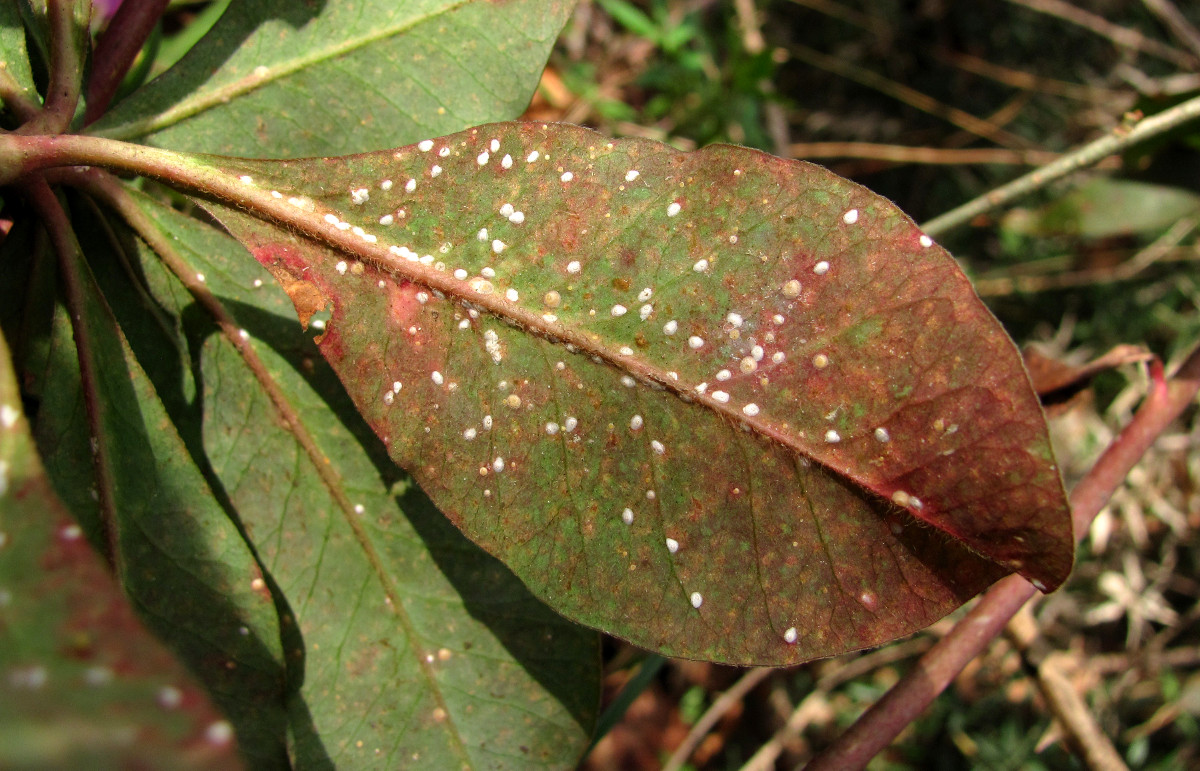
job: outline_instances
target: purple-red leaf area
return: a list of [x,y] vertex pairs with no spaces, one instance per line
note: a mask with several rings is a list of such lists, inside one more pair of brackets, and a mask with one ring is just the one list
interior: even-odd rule
[[[133,762],[170,757],[187,760],[191,767],[237,768],[236,751],[229,724],[212,706],[207,696],[165,648],[145,630],[78,526],[59,509],[59,505],[41,479],[31,479],[13,495],[19,499],[51,501],[45,513],[47,521],[20,531],[25,538],[40,538],[51,528],[49,520],[56,520],[39,561],[41,573],[34,592],[44,606],[63,618],[44,654],[51,678],[60,679],[69,668],[65,663],[87,664],[87,684],[71,686],[96,688],[99,683],[118,690],[105,701],[101,725],[116,726],[123,722],[138,726],[136,733],[92,750]],[[24,715],[32,724],[42,720],[49,726],[69,724],[75,711],[88,704],[88,699],[68,700],[53,706],[34,701],[39,687],[28,695],[15,696],[33,713]],[[45,673],[48,668],[41,665],[10,671],[10,687],[33,686],[20,679],[34,671]],[[161,721],[147,722],[142,719],[147,709],[164,713]],[[13,655],[29,654],[25,651],[10,651]]]
[[889,202],[818,167],[725,145],[687,154],[644,140],[611,141],[576,126],[499,123],[389,152],[279,163],[227,161],[227,169],[307,214],[306,226],[341,251],[238,216],[226,223],[296,296],[325,298],[332,308],[320,345],[363,413],[398,461],[467,535],[506,562],[542,599],[572,618],[670,655],[747,664],[784,664],[877,644],[926,626],[1013,569],[1050,590],[1070,571],[1073,547],[1068,511],[1039,406],[1016,350],[949,256]]

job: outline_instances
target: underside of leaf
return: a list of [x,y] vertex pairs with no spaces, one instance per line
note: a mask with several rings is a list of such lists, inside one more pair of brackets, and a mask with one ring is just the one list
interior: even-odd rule
[[782,664],[881,643],[929,624],[1007,572],[1018,571],[1046,590],[1059,585],[1071,568],[1072,542],[1066,503],[1037,401],[1015,348],[948,255],[889,202],[816,166],[722,145],[688,155],[642,140],[611,141],[584,129],[564,125],[497,124],[391,151],[343,158],[277,162],[219,161],[283,227],[219,206],[218,215],[289,290],[303,316],[325,300],[332,306],[320,347],[391,454],[467,535],[506,562],[537,594],[567,616],[672,655],[750,664]]

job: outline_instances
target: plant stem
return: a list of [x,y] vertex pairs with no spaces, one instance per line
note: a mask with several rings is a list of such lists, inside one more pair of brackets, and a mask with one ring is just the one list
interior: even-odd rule
[[141,0],[141,2],[124,2],[110,21],[94,52],[92,69],[87,90],[87,104],[83,125],[89,124],[105,114],[125,75],[150,34],[158,23],[170,0]]
[[58,199],[44,180],[38,179],[25,186],[25,192],[44,223],[58,258],[66,305],[78,358],[80,389],[88,422],[89,434],[92,442],[97,496],[103,529],[105,556],[117,579],[121,583],[119,540],[117,530],[109,443],[103,439],[103,407],[99,394],[100,387],[96,369],[95,346],[91,330],[85,321],[83,279],[79,272],[81,253],[69,220]]
[[[916,667],[870,708],[851,727],[807,766],[808,771],[829,771],[862,768],[881,751],[943,691],[966,664],[984,650],[1022,606],[1037,593],[1030,583],[1017,575],[1009,575],[988,590],[962,620],[919,661]],[[1141,408],[1071,493],[1072,515],[1076,538],[1081,538],[1105,503],[1156,438],[1192,403],[1200,389],[1200,348],[1198,344],[1170,380],[1164,379],[1160,362],[1151,366],[1151,388]]]
[[[73,12],[74,0],[50,0],[47,5],[47,15],[49,24],[50,50],[49,82],[44,107],[33,120],[20,127],[22,132],[30,135],[43,134],[59,134],[67,131],[79,102],[83,44],[80,27],[76,26]],[[82,24],[82,31],[86,34],[86,24]]]
[[1095,164],[1110,155],[1200,117],[1200,97],[1193,98],[1139,122],[1131,128],[1125,125],[1116,128],[1104,136],[1048,165],[1025,175],[927,222],[921,226],[929,235],[937,237],[987,211],[1008,203],[1081,169]]

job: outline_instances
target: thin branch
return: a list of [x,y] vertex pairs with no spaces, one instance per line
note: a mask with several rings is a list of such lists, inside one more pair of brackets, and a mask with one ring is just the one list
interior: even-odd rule
[[124,2],[110,21],[99,41],[93,56],[92,68],[87,90],[87,104],[84,119],[84,125],[90,124],[105,113],[130,67],[158,22],[170,0],[142,0],[138,2]]
[[1156,15],[1178,40],[1189,48],[1194,55],[1200,57],[1200,31],[1193,25],[1187,19],[1170,0],[1143,0],[1143,4]]
[[104,555],[118,582],[122,581],[119,568],[120,553],[113,480],[111,474],[111,445],[102,439],[104,435],[99,379],[96,370],[96,348],[92,330],[86,322],[83,278],[80,274],[81,251],[70,222],[57,197],[44,180],[39,178],[23,186],[27,196],[41,218],[58,258],[59,272],[64,290],[67,313],[72,329],[80,376],[80,386],[91,442],[97,498],[104,539]]
[[940,61],[959,68],[972,74],[987,78],[1013,88],[1059,96],[1079,101],[1107,103],[1129,97],[1129,92],[1089,85],[1080,84],[1046,77],[1002,66],[983,58],[945,48],[934,49],[934,56]]
[[876,35],[883,35],[889,33],[889,28],[886,22],[877,16],[860,13],[832,0],[791,0],[792,3],[805,7],[854,26],[858,27]]
[[[1113,267],[1030,275],[999,275],[981,276],[974,281],[976,291],[981,297],[1009,295],[1017,291],[1027,293],[1128,281],[1137,277],[1154,264],[1169,261],[1195,261],[1200,259],[1200,251],[1194,248],[1182,248],[1177,245],[1200,224],[1200,218],[1190,217],[1178,221],[1150,245]],[[1056,262],[1062,262],[1062,258],[1051,258]]]
[[764,667],[747,670],[732,686],[719,696],[709,708],[693,726],[683,741],[676,749],[663,767],[663,771],[679,771],[708,734],[727,712],[737,704],[756,686],[778,670],[774,668]]
[[1041,166],[1053,162],[1062,156],[1057,153],[1032,149],[1020,150],[1001,148],[973,148],[951,149],[932,147],[922,147],[865,142],[830,142],[793,143],[788,150],[793,158],[856,158],[887,161],[897,163],[908,163],[955,166],[985,164]]
[[1089,144],[1066,155],[1045,167],[1031,172],[1021,177],[923,224],[923,230],[935,237],[968,222],[977,216],[1039,189],[1078,170],[1094,165],[1106,157],[1200,117],[1200,96],[1189,100],[1143,120],[1130,127],[1124,124]]
[[1047,644],[1039,640],[1037,626],[1027,606],[1012,619],[1006,629],[1005,636],[1035,673],[1037,684],[1051,714],[1065,732],[1069,742],[1082,756],[1086,767],[1092,771],[1128,771],[1111,741],[1103,732],[1068,678],[1068,668],[1074,669],[1071,656],[1060,653],[1047,653]]
[[1090,12],[1062,0],[1007,0],[1011,3],[1074,24],[1110,41],[1116,46],[1148,54],[1170,62],[1182,69],[1191,70],[1197,66],[1197,60],[1185,52],[1146,36],[1136,30],[1118,25]]
[[840,685],[863,676],[882,667],[925,652],[932,646],[933,640],[927,632],[916,637],[880,648],[865,654],[854,654],[843,657],[844,664],[840,662],[819,678],[812,689],[789,715],[784,725],[741,767],[740,771],[770,771],[775,768],[777,759],[783,752],[787,744],[797,739],[819,713],[829,694]]
[[766,43],[762,34],[760,21],[754,0],[734,0],[734,5],[742,33],[743,45],[750,54],[757,54],[765,50]]
[[[941,693],[965,665],[985,649],[1023,605],[1037,593],[1033,586],[1021,576],[1009,575],[989,589],[961,621],[918,662],[917,666],[867,711],[854,724],[808,766],[808,771],[842,771],[862,768],[881,751]],[[1151,367],[1151,388],[1141,408],[1071,493],[1073,526],[1077,540],[1085,534],[1092,520],[1149,447],[1183,411],[1191,405],[1200,389],[1200,346],[1195,347],[1169,382],[1163,376],[1161,365],[1156,362]]]
[[799,60],[856,82],[946,121],[968,132],[1010,147],[1028,146],[1028,141],[1006,131],[994,124],[960,109],[948,105],[910,87],[836,57],[825,54],[809,47],[793,43],[788,49],[790,54]]

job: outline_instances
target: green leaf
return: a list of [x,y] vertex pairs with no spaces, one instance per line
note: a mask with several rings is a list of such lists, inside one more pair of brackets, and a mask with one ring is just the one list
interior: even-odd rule
[[654,21],[638,8],[625,0],[598,0],[601,7],[625,28],[634,34],[648,41],[658,43],[662,33]]
[[[120,582],[148,626],[180,655],[235,726],[242,752],[257,767],[275,767],[284,755],[284,667],[277,611],[257,563],[179,437],[153,387],[134,358],[96,288],[88,268],[73,255],[71,268],[80,286],[79,326],[73,329],[65,309],[56,310],[47,365],[35,390],[42,395],[34,431],[53,486],[93,543],[108,545],[107,528],[115,528],[116,569]],[[88,426],[94,412],[98,431],[94,436]],[[81,375],[81,361],[92,374],[90,381]]]
[[24,418],[6,343],[0,336],[0,756],[4,768],[231,768],[239,765],[229,729],[198,684],[140,622],[108,572],[52,490],[39,461]]
[[[288,300],[236,241],[193,219],[131,191],[131,200],[142,214],[138,231],[159,253],[137,244],[131,258],[155,306],[178,321],[198,366],[194,375],[204,394],[199,432],[204,452],[286,608],[283,635],[289,658],[288,732],[292,761],[301,766],[331,762],[339,766],[517,768],[570,766],[578,760],[594,725],[599,699],[598,635],[561,619],[533,597],[511,573],[456,532],[390,460],[310,341],[301,337]],[[163,265],[162,256],[177,261],[180,276],[205,275],[203,286],[246,336],[217,334],[210,315]],[[121,303],[130,311],[122,323],[145,359],[155,356],[155,326],[131,303]],[[261,365],[261,380],[238,346],[244,346]]]
[[1200,211],[1200,195],[1180,188],[1145,182],[1098,177],[1081,185],[1055,201],[1037,210],[1018,208],[1005,215],[1001,224],[1006,231],[1041,238],[1063,235],[1094,239],[1141,233],[1151,234],[1159,232],[1184,218],[1196,216]]
[[273,158],[306,155],[327,155],[394,146],[426,135],[443,134],[486,121],[518,116],[526,107],[551,46],[574,4],[572,0],[429,0],[398,3],[388,0],[326,0],[321,3],[299,3],[294,0],[245,0],[233,4],[211,32],[175,67],[116,106],[90,132],[115,138],[139,138],[148,143],[176,149]]
[[1070,571],[1073,547],[1068,511],[1038,403],[1014,347],[949,256],[888,202],[817,167],[728,146],[685,155],[642,139],[612,142],[583,128],[499,123],[393,151],[341,158],[278,162],[208,159],[241,180],[240,205],[271,213],[284,229],[230,209],[213,210],[292,294],[302,319],[327,303],[333,312],[319,346],[390,453],[469,537],[500,558],[538,595],[567,616],[670,655],[752,664],[784,664],[877,644],[930,624],[1009,570],[1017,570],[1049,590]]
[[34,85],[26,43],[25,30],[17,4],[14,0],[6,0],[0,3],[0,61],[7,72],[29,100],[36,104],[41,101]]

